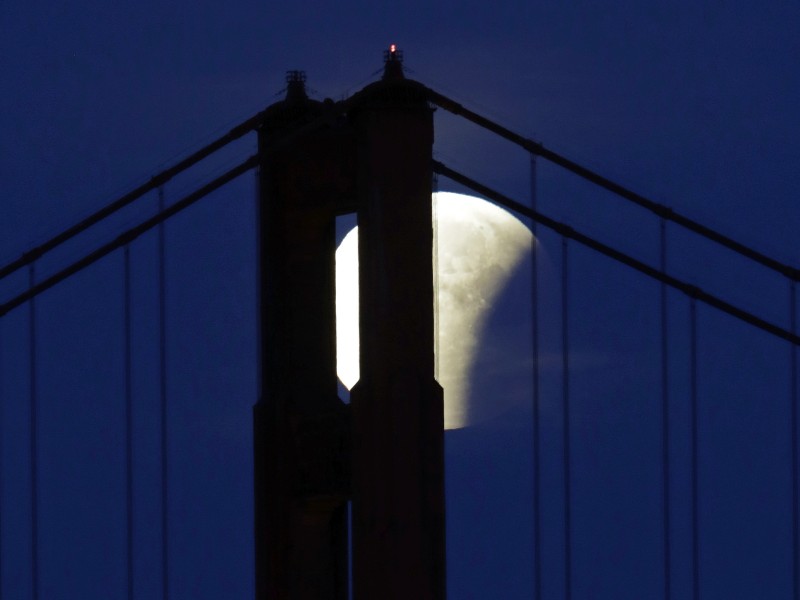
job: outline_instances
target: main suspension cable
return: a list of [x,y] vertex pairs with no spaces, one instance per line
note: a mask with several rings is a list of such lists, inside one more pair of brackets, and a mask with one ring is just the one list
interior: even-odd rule
[[575,241],[654,279],[665,283],[689,296],[739,319],[774,336],[785,340],[795,345],[800,345],[800,336],[725,301],[697,287],[669,275],[626,254],[592,238],[568,226],[526,206],[470,178],[447,167],[440,162],[433,160],[433,169],[445,176],[483,195],[506,208],[536,221],[559,234]]
[[775,271],[794,281],[800,281],[800,269],[783,263],[693,220],[661,204],[647,198],[566,158],[535,141],[526,138],[466,108],[457,102],[429,88],[424,88],[431,102],[452,113],[463,117],[481,127],[488,130],[521,147],[530,153],[535,154],[629,201],[714,242]]
[[[173,166],[157,174],[144,184],[107,205],[81,221],[70,227],[36,247],[24,253],[17,259],[0,268],[0,279],[31,263],[55,248],[128,205],[145,194],[163,185],[180,173],[228,144],[260,126],[263,122],[266,111],[262,111],[232,129],[225,135]],[[291,128],[291,132],[274,141],[268,152],[273,153],[298,138],[330,122],[365,98],[365,93],[362,92],[326,108],[322,114],[304,123],[298,123],[296,127]]]
[[245,172],[257,166],[259,157],[253,155],[245,161],[199,189],[171,205],[156,215],[129,229],[118,236],[110,242],[96,249],[50,277],[31,287],[26,291],[12,298],[4,304],[0,304],[0,317],[67,278],[89,266],[115,250],[134,240],[139,236],[187,208],[210,193],[236,178]]
[[169,168],[153,176],[150,180],[106,205],[92,214],[41,244],[24,253],[17,259],[1,267],[0,274],[1,279],[30,264],[42,256],[130,204],[147,193],[159,187],[179,174],[230,143],[240,138],[257,127],[263,120],[263,111],[233,128],[226,134]]

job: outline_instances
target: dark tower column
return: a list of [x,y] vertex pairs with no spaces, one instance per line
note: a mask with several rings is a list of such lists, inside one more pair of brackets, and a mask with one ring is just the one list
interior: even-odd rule
[[353,203],[355,178],[352,144],[347,126],[328,115],[333,104],[310,101],[305,94],[302,73],[290,71],[286,100],[269,107],[259,136],[260,166],[260,190],[259,217],[261,286],[261,396],[255,408],[255,469],[256,583],[258,600],[346,600],[348,591],[346,505],[349,490],[349,419],[347,407],[337,397],[335,326],[335,217],[339,206]]
[[[346,501],[349,494],[353,504],[353,589],[356,600],[445,600],[445,547],[442,389],[434,379],[431,185],[432,113],[423,87],[404,79],[399,54],[392,48],[387,54],[385,78],[339,104],[309,101],[298,73],[291,75],[286,100],[269,107],[260,133],[260,215],[262,396],[255,408],[256,576],[258,600],[344,600],[347,594]],[[334,260],[335,215],[358,209],[360,278],[361,379],[352,390],[349,410],[336,396]]]
[[434,347],[431,196],[432,188],[431,156],[433,137],[432,111],[420,86],[404,79],[398,53],[393,48],[388,52],[384,79],[363,89],[353,100],[355,108],[349,113],[357,138],[361,359],[360,380],[350,394],[353,422],[352,461],[354,597],[358,600],[445,600],[445,553],[443,427],[442,389],[434,379]]

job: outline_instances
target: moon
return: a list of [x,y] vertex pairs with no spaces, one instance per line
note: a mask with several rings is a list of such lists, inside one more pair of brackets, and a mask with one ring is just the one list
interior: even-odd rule
[[[434,297],[436,376],[444,391],[445,429],[458,429],[474,424],[480,411],[479,400],[470,396],[469,384],[471,371],[490,309],[520,263],[533,247],[534,239],[530,229],[509,212],[483,199],[458,193],[440,192],[433,194],[432,205],[434,232]],[[342,384],[349,390],[359,379],[358,234],[356,226],[343,239],[336,251],[336,311],[337,373]]]

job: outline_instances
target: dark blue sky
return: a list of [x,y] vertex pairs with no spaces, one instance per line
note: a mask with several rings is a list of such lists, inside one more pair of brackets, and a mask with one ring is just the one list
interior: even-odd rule
[[[546,3],[520,2],[291,3],[165,3],[146,0],[124,6],[80,0],[73,3],[5,2],[0,10],[0,258],[5,263],[279,98],[286,69],[305,69],[314,96],[339,99],[374,79],[384,46],[395,41],[405,52],[408,75],[601,173],[788,263],[799,264],[800,107],[800,7],[796,2]],[[171,590],[174,598],[252,598],[250,407],[256,399],[254,179],[248,175],[179,217],[167,226]],[[570,253],[573,539],[574,598],[658,598],[662,588],[659,326],[658,286],[575,247]],[[124,591],[124,428],[121,254],[115,254],[40,298],[39,335],[41,598],[121,598]],[[788,348],[701,306],[698,313],[700,547],[701,589],[707,598],[791,597]],[[497,307],[482,350],[474,394],[514,406],[494,422],[447,435],[449,588],[451,599],[532,597],[529,283],[527,262]],[[151,234],[133,244],[136,558],[137,598],[159,597],[159,466],[155,238]],[[27,309],[22,307],[0,321],[0,391],[2,395],[1,589],[5,598],[27,598],[30,592]],[[559,239],[545,234],[542,285],[542,584],[546,599],[563,597]],[[657,261],[658,224],[655,219],[544,163],[539,170],[540,209],[650,262]],[[691,572],[687,301],[670,294],[673,587],[676,598],[690,598]],[[670,227],[670,270],[784,326],[788,317],[786,283]],[[435,151],[440,160],[522,201],[528,201],[528,156],[438,111]],[[43,275],[153,212],[157,200],[152,196],[37,266]],[[250,138],[165,188],[170,202],[253,150]],[[25,274],[0,282],[2,299],[25,287]],[[440,188],[458,190],[442,178]]]

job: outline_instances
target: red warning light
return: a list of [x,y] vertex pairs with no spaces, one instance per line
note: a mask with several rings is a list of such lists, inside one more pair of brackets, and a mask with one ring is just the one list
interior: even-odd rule
[[[403,59],[402,52],[396,44],[390,44],[387,50],[384,50],[383,54],[384,62],[386,63],[387,67],[396,70],[400,67]],[[398,72],[402,75],[399,70]]]

